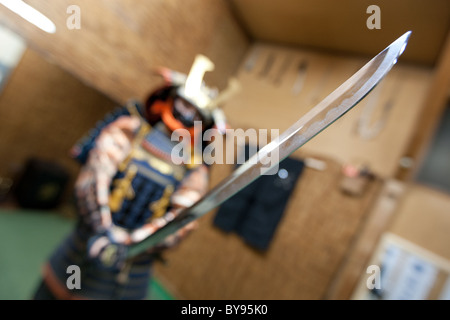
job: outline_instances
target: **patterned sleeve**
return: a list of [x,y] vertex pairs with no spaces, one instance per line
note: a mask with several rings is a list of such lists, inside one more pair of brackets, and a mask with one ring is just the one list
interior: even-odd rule
[[111,226],[111,215],[109,207],[109,190],[112,179],[116,173],[119,165],[127,156],[131,149],[133,137],[140,124],[140,120],[133,116],[122,116],[107,125],[100,131],[88,153],[86,161],[82,168],[75,184],[75,193],[78,210],[83,222],[95,233],[103,232]]
[[101,120],[96,123],[95,127],[91,129],[88,133],[79,140],[75,144],[70,151],[70,156],[83,165],[87,162],[90,151],[94,148],[96,140],[104,128],[122,116],[128,116],[131,114],[130,107],[136,108],[137,111],[142,114],[142,106],[138,102],[134,101],[130,101],[126,106],[117,107],[115,110],[109,113]]

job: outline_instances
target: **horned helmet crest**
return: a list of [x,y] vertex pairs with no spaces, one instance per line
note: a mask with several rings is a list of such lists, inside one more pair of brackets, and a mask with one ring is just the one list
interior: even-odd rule
[[219,131],[224,134],[226,127],[226,122],[224,113],[220,106],[224,103],[240,90],[240,84],[236,78],[231,78],[228,83],[227,87],[219,93],[217,88],[208,87],[203,79],[206,72],[213,71],[215,67],[214,63],[204,55],[199,54],[196,57],[188,75],[167,68],[161,67],[157,68],[156,72],[163,77],[168,84],[176,87],[175,95],[184,99],[197,108],[200,113],[206,122],[214,123]]

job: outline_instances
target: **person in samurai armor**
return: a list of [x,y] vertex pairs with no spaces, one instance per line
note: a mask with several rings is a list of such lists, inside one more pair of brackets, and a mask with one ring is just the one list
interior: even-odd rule
[[[107,116],[104,120],[73,148],[73,156],[83,164],[75,185],[75,196],[79,217],[75,229],[50,257],[43,269],[43,278],[33,298],[38,299],[147,299],[152,265],[164,250],[174,247],[196,227],[194,221],[166,238],[163,242],[134,257],[127,257],[127,248],[143,240],[171,220],[184,208],[188,207],[202,197],[208,188],[208,166],[201,159],[202,146],[193,146],[193,140],[204,144],[201,138],[192,136],[213,128],[223,132],[225,124],[223,113],[218,105],[230,91],[230,86],[219,95],[217,90],[207,87],[203,80],[204,73],[214,69],[214,64],[206,57],[198,54],[188,76],[162,67],[157,71],[165,80],[164,86],[151,93],[144,103],[133,101]],[[188,130],[191,136],[189,161],[183,156],[181,166],[171,150],[180,142],[170,138],[177,129]],[[78,286],[68,285],[70,265],[79,267],[80,279]],[[200,120],[201,132],[194,129]]]

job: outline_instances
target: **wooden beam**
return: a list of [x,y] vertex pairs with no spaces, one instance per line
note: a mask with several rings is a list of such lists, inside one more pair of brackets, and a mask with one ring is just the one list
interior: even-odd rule
[[412,136],[404,156],[413,160],[413,165],[410,167],[404,167],[400,166],[396,174],[396,178],[404,181],[413,179],[422,163],[430,145],[430,142],[436,130],[449,98],[450,80],[450,32],[449,32],[439,60],[434,72],[433,79],[422,109],[422,114],[418,119],[415,134]]
[[[380,47],[385,47],[396,37],[409,30],[413,32],[408,48],[402,56],[401,60],[416,64],[431,66],[435,64],[446,36],[450,20],[450,1],[446,0],[425,1],[421,0],[341,0],[338,5],[335,0],[317,0],[313,1],[305,0],[231,0],[237,15],[251,37],[258,41],[265,41],[288,45],[312,48],[348,54],[364,55],[370,57],[378,53]],[[368,29],[367,21],[371,15],[366,12],[370,5],[377,5],[380,10],[380,29]]]
[[346,257],[331,282],[324,298],[328,300],[346,300],[350,299],[362,276],[366,275],[366,270],[369,265],[368,263],[381,238],[394,216],[399,203],[406,189],[406,185],[399,181],[393,180],[387,180],[384,184],[379,196],[364,222],[359,229],[349,249]]

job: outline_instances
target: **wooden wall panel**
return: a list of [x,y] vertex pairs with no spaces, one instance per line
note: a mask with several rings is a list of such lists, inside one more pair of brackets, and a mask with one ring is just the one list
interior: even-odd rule
[[57,162],[66,168],[71,176],[70,190],[80,166],[69,156],[69,149],[103,117],[105,113],[116,107],[116,103],[104,95],[81,82],[55,64],[47,61],[38,54],[32,50],[28,49],[9,79],[0,96],[0,175],[15,178],[29,157],[36,157]]
[[143,99],[161,80],[152,73],[152,68],[162,65],[184,72],[188,72],[197,53],[206,54],[216,65],[216,72],[207,74],[208,82],[221,88],[235,71],[247,48],[248,40],[231,14],[225,1],[205,0],[182,1],[178,0],[159,0],[151,1],[129,0],[104,0],[96,1],[82,0],[75,3],[80,7],[81,29],[68,30],[66,22],[70,15],[66,13],[68,6],[74,4],[71,0],[49,1],[31,0],[27,2],[49,17],[56,24],[57,30],[55,34],[47,34],[14,14],[4,7],[0,5],[0,21],[27,40],[29,46],[55,62],[87,84],[101,91],[119,103],[131,98]]

